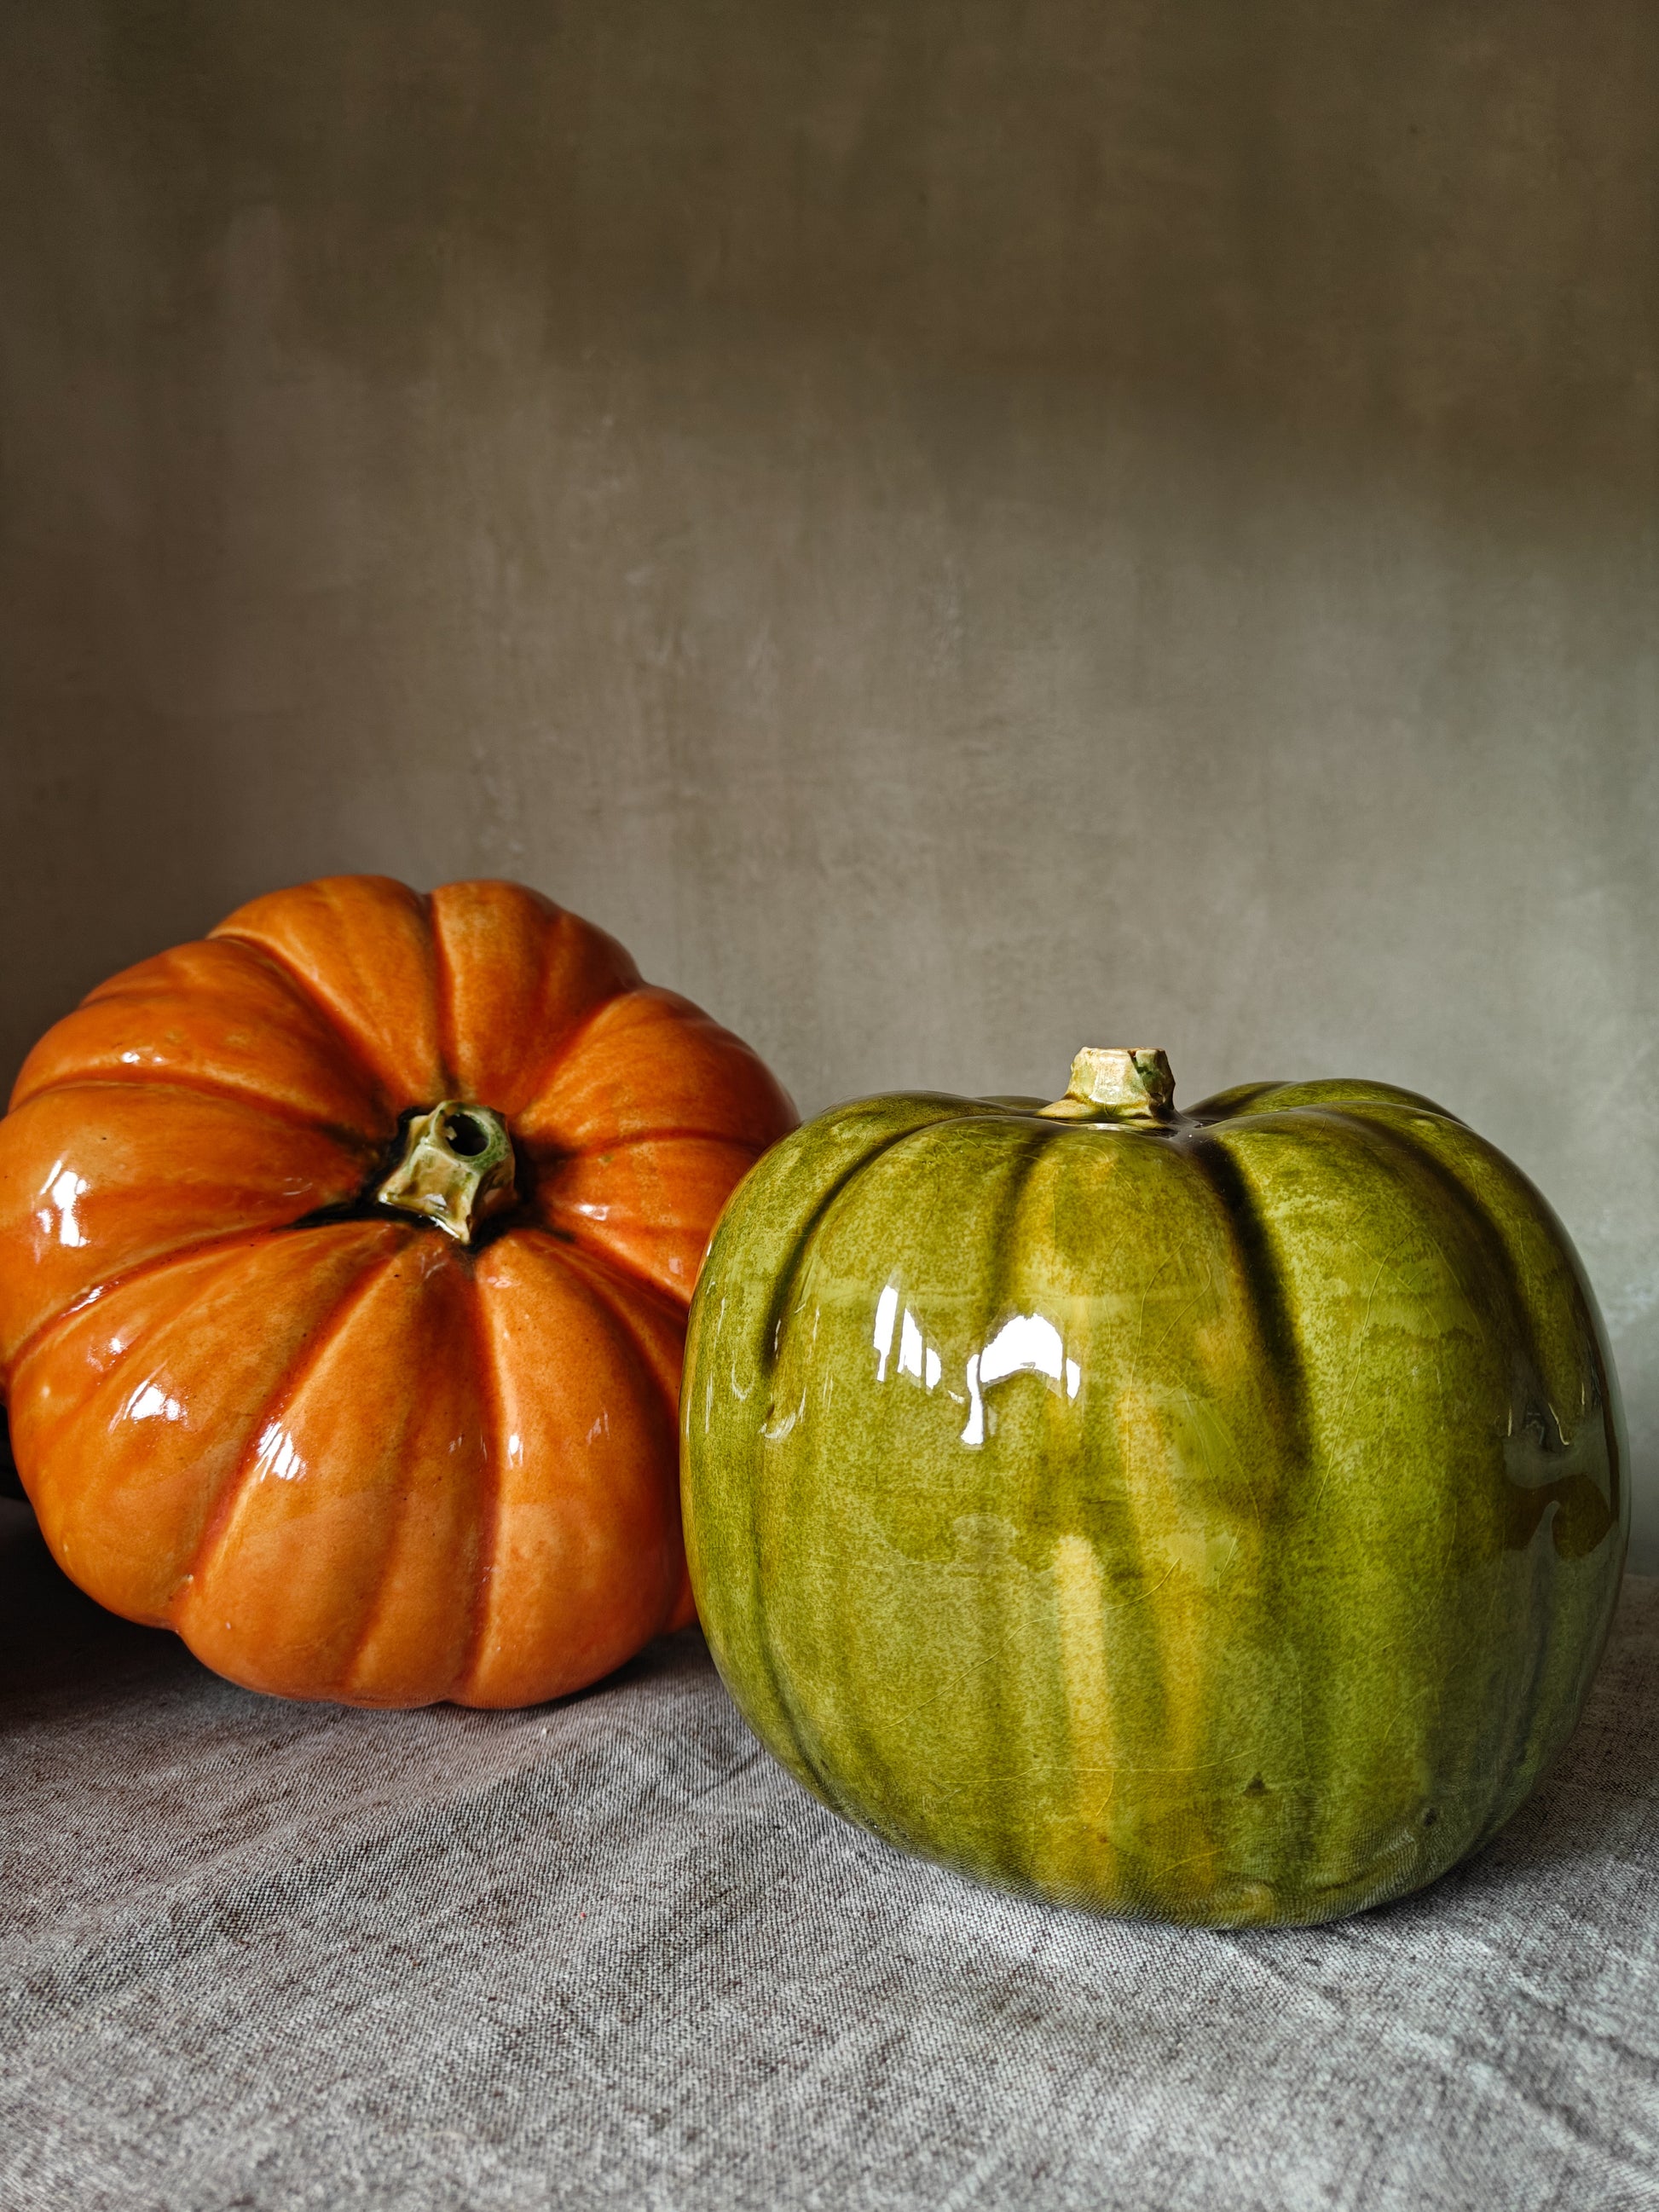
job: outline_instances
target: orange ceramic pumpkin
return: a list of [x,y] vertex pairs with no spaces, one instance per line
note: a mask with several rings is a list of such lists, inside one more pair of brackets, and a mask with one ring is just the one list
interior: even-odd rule
[[678,1521],[676,1412],[685,1311],[705,1243],[727,1194],[758,1153],[794,1124],[791,1103],[751,1051],[684,1000],[647,986],[614,940],[533,892],[502,881],[452,884],[425,898],[385,878],[336,878],[253,901],[205,939],[159,956],[101,986],[36,1045],[0,1127],[0,1361],[17,1464],[48,1542],[70,1576],[115,1612],[176,1630],[205,1662],[243,1684],[285,1695],[376,1705],[533,1703],[588,1683],[692,1613]]

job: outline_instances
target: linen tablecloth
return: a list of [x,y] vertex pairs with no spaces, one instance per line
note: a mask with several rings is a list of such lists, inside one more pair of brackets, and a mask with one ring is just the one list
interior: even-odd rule
[[1298,2212],[1304,2208],[1626,2212],[1659,2205],[1659,1583],[1631,1580],[1589,1714],[1556,1772],[1491,1849],[1425,1895],[1319,1931],[1202,1934],[1097,1920],[995,1893],[889,1850],[810,1802],[748,1735],[694,1632],[658,1643],[606,1685],[558,1705],[520,1713],[373,1713],[262,1699],[206,1674],[173,1638],[103,1616],[51,1567],[25,1507],[0,1504],[0,1846],[5,1854],[0,2203],[9,2212],[328,2208],[823,2208],[1112,2207],[1115,2212]]

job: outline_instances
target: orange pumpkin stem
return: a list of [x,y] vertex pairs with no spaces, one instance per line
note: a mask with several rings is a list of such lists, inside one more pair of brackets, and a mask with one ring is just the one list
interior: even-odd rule
[[516,1202],[514,1155],[506,1121],[493,1109],[463,1101],[448,1100],[413,1118],[407,1125],[403,1157],[375,1193],[380,1204],[429,1219],[461,1244],[470,1243],[483,1221]]

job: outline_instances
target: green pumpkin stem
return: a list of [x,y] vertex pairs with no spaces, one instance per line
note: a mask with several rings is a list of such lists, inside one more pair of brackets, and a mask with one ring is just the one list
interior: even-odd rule
[[1073,1121],[1164,1121],[1173,1116],[1174,1079],[1165,1051],[1156,1048],[1084,1048],[1074,1058],[1066,1096],[1037,1110],[1048,1118]]
[[505,1120],[493,1109],[463,1101],[447,1099],[408,1123],[401,1158],[374,1194],[380,1205],[428,1218],[461,1244],[470,1244],[482,1223],[515,1202],[514,1154]]

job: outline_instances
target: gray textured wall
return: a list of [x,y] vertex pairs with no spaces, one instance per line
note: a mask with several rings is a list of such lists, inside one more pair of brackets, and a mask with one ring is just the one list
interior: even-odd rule
[[1587,1257],[1613,1328],[1636,1437],[1643,1557],[1659,1564],[1659,1133],[1652,1106],[1659,899],[1656,13],[1642,0],[1549,5],[908,1],[908,5],[393,0],[10,0],[0,33],[3,457],[0,669],[8,818],[0,1065],[102,973],[202,927],[251,891],[328,869],[520,874],[592,915],[759,1043],[806,1105],[890,1084],[1056,1091],[1079,1042],[1164,1041],[1186,1095],[1254,1076],[1365,1071],[1428,1090],[1492,1134],[1553,1195]]

